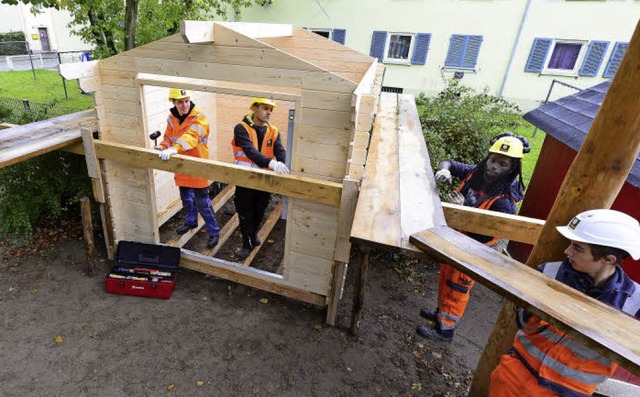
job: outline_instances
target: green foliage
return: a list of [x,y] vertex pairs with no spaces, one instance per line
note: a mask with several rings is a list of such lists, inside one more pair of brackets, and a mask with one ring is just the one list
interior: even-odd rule
[[0,33],[0,55],[10,56],[11,55],[18,55],[27,54],[27,45],[25,35],[23,32],[10,32],[6,33]]
[[87,196],[91,197],[91,185],[88,177],[84,157],[73,154],[60,152],[53,152],[0,169],[0,228],[2,234],[10,233],[14,238],[31,236],[35,223],[45,221],[54,222],[56,218],[76,205],[81,197]]
[[[432,168],[437,170],[441,161],[448,160],[453,160],[475,165],[487,155],[491,137],[502,132],[516,130],[522,123],[520,111],[516,105],[488,93],[487,88],[480,92],[461,84],[461,79],[446,79],[446,87],[436,97],[427,97],[422,93],[416,98],[416,102],[422,125],[425,139],[429,151]],[[451,185],[442,186],[441,192],[445,193],[451,189]]]

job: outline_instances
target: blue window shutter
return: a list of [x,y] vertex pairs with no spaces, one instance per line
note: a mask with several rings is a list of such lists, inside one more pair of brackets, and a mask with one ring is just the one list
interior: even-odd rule
[[607,41],[592,41],[589,45],[585,58],[581,67],[579,71],[579,76],[596,76],[604,58],[604,56],[608,48],[609,42]]
[[370,52],[370,56],[378,58],[378,62],[382,62],[384,55],[385,43],[386,45],[387,31],[373,31],[373,33]]
[[445,66],[453,67],[457,67],[461,66],[462,58],[463,53],[466,42],[466,36],[462,35],[451,35],[450,43],[446,59],[445,60]]
[[460,66],[467,68],[475,68],[479,54],[480,46],[482,42],[482,36],[472,35],[468,36],[467,37],[465,48]]
[[333,29],[332,34],[332,40],[339,43],[344,45],[345,41],[346,33],[346,29]]
[[542,71],[545,65],[545,61],[553,39],[545,38],[535,38],[530,54],[525,67],[525,72],[529,72],[538,73]]
[[417,65],[423,65],[425,64],[431,36],[431,34],[425,33],[417,33],[411,63]]
[[628,46],[628,43],[620,42],[616,42],[613,50],[602,77],[608,78],[612,78],[615,74],[619,66]]

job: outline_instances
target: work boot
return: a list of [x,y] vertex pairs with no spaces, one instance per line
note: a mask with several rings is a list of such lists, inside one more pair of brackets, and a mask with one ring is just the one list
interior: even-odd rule
[[183,225],[177,228],[176,231],[177,233],[181,235],[186,233],[191,229],[195,228],[197,225],[192,226],[185,224],[183,224]]
[[243,237],[243,244],[242,246],[236,255],[237,259],[242,260],[246,259],[250,254],[253,248],[250,237]]
[[420,312],[420,316],[430,321],[435,322],[437,321],[437,317],[438,309],[431,310],[428,308],[422,308]]
[[447,342],[451,342],[453,338],[453,330],[449,331],[443,332],[432,326],[422,325],[417,327],[416,332],[421,336],[425,338],[440,341]]
[[252,247],[257,247],[261,245],[261,242],[256,233],[251,237],[251,241]]
[[219,236],[217,235],[215,236],[209,236],[207,243],[207,247],[209,248],[213,248],[214,247],[218,244],[219,240]]

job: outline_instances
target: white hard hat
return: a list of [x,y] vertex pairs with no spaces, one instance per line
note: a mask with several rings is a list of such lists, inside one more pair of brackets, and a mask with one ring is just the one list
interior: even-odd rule
[[636,219],[624,213],[615,210],[607,209],[597,209],[583,212],[575,216],[567,226],[562,226],[556,227],[561,234],[568,239],[580,242],[616,248],[626,251],[635,260],[640,259],[640,224]]

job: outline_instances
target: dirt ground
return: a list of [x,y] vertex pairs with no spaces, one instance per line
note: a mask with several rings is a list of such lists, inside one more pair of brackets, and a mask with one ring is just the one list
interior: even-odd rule
[[[96,237],[99,258],[97,275],[88,277],[86,254],[79,224],[78,220],[54,229],[40,229],[36,238],[37,243],[21,249],[6,243],[0,246],[0,311],[2,315],[2,335],[0,342],[0,396],[389,396],[466,396],[473,371],[501,304],[500,298],[480,285],[476,285],[470,305],[452,344],[430,342],[416,335],[415,328],[422,320],[418,314],[421,307],[434,304],[437,288],[437,264],[427,260],[415,260],[380,252],[372,254],[364,315],[357,338],[349,335],[353,280],[353,271],[349,271],[336,327],[324,325],[325,310],[286,298],[191,271],[181,269],[174,293],[169,300],[116,295],[104,292],[104,276],[114,263],[108,260],[100,237]],[[264,249],[256,259],[263,266],[276,268],[281,258],[276,243],[284,230],[280,223],[264,245]],[[231,240],[219,253],[232,258],[235,248]]]

